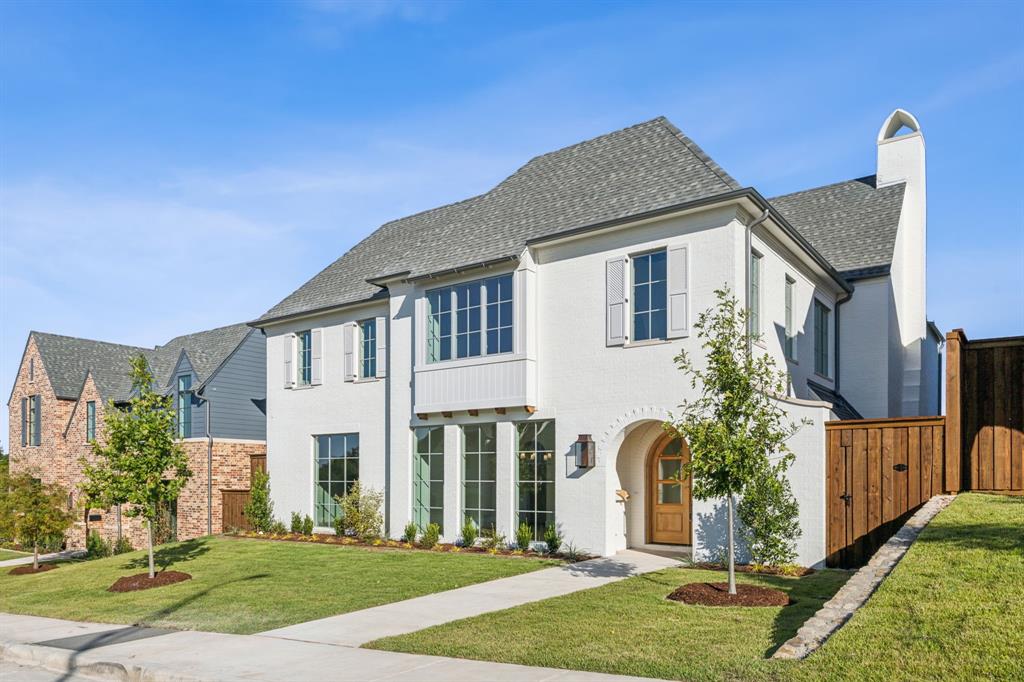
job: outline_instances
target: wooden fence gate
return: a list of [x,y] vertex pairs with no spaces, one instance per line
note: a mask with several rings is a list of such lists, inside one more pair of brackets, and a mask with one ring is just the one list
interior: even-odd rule
[[[251,525],[246,517],[244,510],[250,499],[251,489],[244,490],[221,490],[222,500],[222,522],[224,531],[235,529],[251,530]],[[252,455],[250,459],[250,483],[253,479],[253,475],[257,471],[266,472],[266,454]]]
[[932,496],[946,491],[946,477],[943,416],[918,418],[837,421],[826,423],[827,459],[827,566],[847,568],[860,565],[904,523],[907,516]]

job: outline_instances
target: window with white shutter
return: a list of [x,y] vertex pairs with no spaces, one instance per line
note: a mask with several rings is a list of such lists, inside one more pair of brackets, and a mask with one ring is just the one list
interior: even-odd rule
[[310,385],[318,385],[322,384],[323,378],[323,372],[322,329],[315,329],[310,332],[311,340],[311,358]]
[[677,338],[687,336],[689,332],[688,262],[688,246],[676,246],[668,249],[668,338]]
[[344,376],[344,380],[348,382],[355,381],[357,376],[356,369],[356,358],[355,358],[357,326],[355,323],[347,323],[343,326]]
[[376,318],[376,378],[383,378],[386,376],[387,364],[387,330],[386,317],[380,316]]
[[625,256],[606,260],[606,346],[622,346],[626,340],[626,272],[628,260]]
[[287,389],[293,388],[295,381],[294,367],[295,345],[295,334],[286,334],[284,337],[284,387]]

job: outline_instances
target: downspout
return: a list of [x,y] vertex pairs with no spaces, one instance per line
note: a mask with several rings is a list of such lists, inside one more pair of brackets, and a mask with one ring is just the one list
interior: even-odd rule
[[205,403],[206,409],[206,421],[205,428],[208,445],[207,463],[207,535],[212,535],[212,461],[213,440],[211,428],[211,399],[194,391],[191,393],[197,398]]
[[746,338],[746,352],[748,356],[752,354],[752,341],[749,324],[750,298],[751,265],[752,249],[752,230],[764,222],[769,216],[769,211],[765,210],[761,215],[745,227],[745,267],[744,308],[748,314],[748,324]]

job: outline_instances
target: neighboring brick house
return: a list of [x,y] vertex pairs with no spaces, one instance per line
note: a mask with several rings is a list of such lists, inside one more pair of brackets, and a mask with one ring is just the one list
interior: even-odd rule
[[[83,509],[79,486],[83,479],[81,458],[92,456],[91,439],[102,439],[104,415],[110,404],[124,405],[131,396],[130,359],[141,354],[147,358],[160,388],[173,397],[178,431],[193,474],[174,507],[167,511],[168,530],[180,540],[224,531],[224,493],[248,491],[253,457],[259,466],[265,456],[265,341],[260,331],[238,324],[174,338],[157,348],[144,348],[37,332],[30,332],[9,401],[10,457],[12,473],[30,473],[47,483],[56,483],[69,491],[69,506],[80,514],[66,539],[69,547],[83,547],[87,532],[95,530],[113,541],[119,529],[138,547],[145,543],[143,524],[114,510]],[[228,518],[228,525],[241,525],[239,518]]]

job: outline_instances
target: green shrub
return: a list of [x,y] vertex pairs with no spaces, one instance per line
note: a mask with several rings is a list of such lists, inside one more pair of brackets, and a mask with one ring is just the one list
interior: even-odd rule
[[259,533],[264,533],[268,532],[273,519],[273,504],[270,494],[269,474],[257,468],[252,477],[250,498],[243,511],[253,530]]
[[418,533],[418,527],[415,523],[410,521],[404,528],[403,538],[407,543],[411,544],[415,543]]
[[430,549],[436,546],[439,542],[441,530],[439,525],[435,523],[430,523],[425,530],[420,541],[420,546],[425,549]]
[[482,531],[482,537],[481,546],[490,551],[496,551],[504,548],[506,541],[505,536],[497,531],[493,526]]
[[516,531],[516,544],[519,549],[525,551],[529,549],[534,536],[533,529],[528,523],[522,522]]
[[545,530],[544,537],[548,552],[552,554],[558,553],[563,543],[563,536],[557,529],[556,525],[548,525]]
[[303,522],[302,515],[298,512],[291,512],[290,532],[298,534],[302,534],[303,530]]
[[87,558],[92,559],[103,558],[111,556],[111,548],[110,543],[105,540],[96,530],[89,532],[86,543],[86,548]]
[[271,524],[269,528],[269,533],[274,534],[282,534],[286,533],[288,529],[282,521],[274,519]]
[[742,498],[737,506],[737,514],[742,524],[739,531],[750,551],[752,562],[774,567],[792,563],[796,557],[796,542],[801,534],[798,515],[799,509],[783,467],[767,467],[744,489]]
[[301,533],[306,536],[312,536],[314,527],[314,521],[309,515],[305,515],[302,520],[301,525]]
[[478,535],[478,529],[473,519],[468,517],[467,516],[461,530],[461,537],[462,545],[468,547],[474,546]]
[[122,554],[134,551],[134,549],[129,538],[122,534],[121,537],[117,539],[112,548],[112,553],[115,555]]
[[341,506],[341,513],[334,523],[335,530],[338,535],[353,535],[365,541],[381,538],[383,522],[382,506],[384,501],[384,496],[382,492],[369,487],[364,490],[360,482],[356,482],[345,496],[336,498]]

